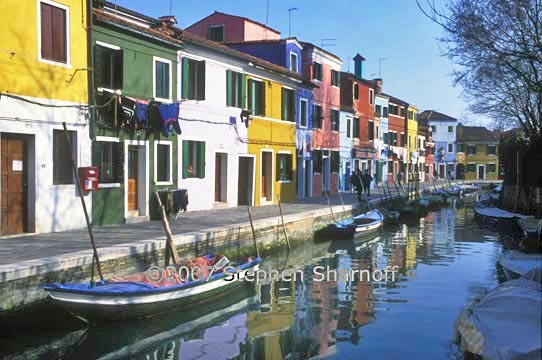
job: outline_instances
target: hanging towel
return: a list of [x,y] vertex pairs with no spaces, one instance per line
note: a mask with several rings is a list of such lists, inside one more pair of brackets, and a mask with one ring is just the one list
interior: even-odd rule
[[163,135],[167,137],[169,136],[170,132],[174,132],[179,135],[182,133],[179,122],[178,118],[179,112],[179,104],[175,103],[176,104],[162,104],[158,105],[158,109],[160,113],[163,124]]
[[135,105],[135,116],[138,122],[142,124],[144,128],[148,128],[149,124],[148,109],[149,107],[148,102],[146,103],[139,101],[137,101]]

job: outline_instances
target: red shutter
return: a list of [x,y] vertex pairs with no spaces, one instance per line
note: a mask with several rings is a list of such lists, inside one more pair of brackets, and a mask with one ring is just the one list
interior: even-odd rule
[[41,57],[47,59],[51,59],[53,55],[52,36],[51,37],[52,29],[52,6],[42,3],[40,4],[41,16]]
[[66,15],[65,10],[59,8],[53,7],[52,14],[53,14],[52,21],[52,30],[53,56],[53,60],[60,62],[67,62],[66,51]]

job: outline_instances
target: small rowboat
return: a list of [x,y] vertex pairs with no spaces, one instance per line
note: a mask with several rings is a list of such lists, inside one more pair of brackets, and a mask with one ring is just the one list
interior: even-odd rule
[[516,279],[534,269],[538,267],[542,267],[542,254],[527,254],[518,250],[506,250],[500,257],[498,261],[504,271],[505,275],[508,280]]
[[328,234],[335,238],[350,238],[359,237],[375,233],[377,231],[381,228],[384,220],[384,215],[379,211],[375,209],[354,217],[350,219],[338,222],[328,225]]
[[192,267],[175,265],[166,268],[152,267],[144,272],[118,277],[105,281],[99,281],[94,284],[87,283],[71,284],[62,284],[54,283],[43,287],[55,302],[77,317],[90,323],[98,323],[116,320],[123,320],[148,317],[176,309],[183,306],[191,305],[212,296],[218,296],[226,290],[244,283],[243,279],[247,270],[257,271],[261,258],[251,257],[239,264],[229,262],[226,257],[219,255],[207,255],[185,262]]

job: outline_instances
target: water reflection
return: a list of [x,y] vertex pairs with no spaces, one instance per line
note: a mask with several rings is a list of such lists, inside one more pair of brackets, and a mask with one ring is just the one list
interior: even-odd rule
[[[142,359],[300,359],[323,356],[331,358],[375,358],[430,359],[447,357],[452,334],[452,324],[460,310],[469,300],[497,284],[496,261],[501,249],[497,235],[480,228],[472,222],[472,209],[463,203],[452,203],[451,207],[429,214],[417,223],[384,231],[370,241],[333,241],[323,244],[308,244],[293,251],[288,257],[275,257],[266,262],[267,269],[293,268],[302,270],[305,277],[290,281],[275,281],[257,286],[252,290],[242,287],[221,299],[193,309],[142,322],[101,329],[90,329],[80,343],[70,347],[72,357],[80,359],[82,353],[92,358],[112,359],[128,357]],[[394,279],[389,277],[380,281],[366,277],[353,279],[341,277],[317,281],[313,275],[315,265],[337,270],[385,270],[387,266],[397,266],[398,272]]]

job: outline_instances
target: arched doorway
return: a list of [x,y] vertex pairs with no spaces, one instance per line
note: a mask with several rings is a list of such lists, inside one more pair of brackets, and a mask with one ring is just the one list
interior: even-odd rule
[[465,178],[465,165],[462,163],[458,163],[456,167],[456,179],[460,180],[464,180]]

